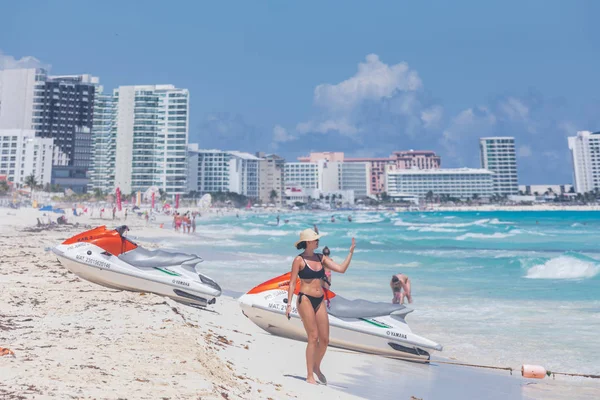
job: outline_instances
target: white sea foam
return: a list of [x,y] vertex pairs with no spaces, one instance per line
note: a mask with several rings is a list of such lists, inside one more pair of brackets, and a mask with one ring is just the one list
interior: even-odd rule
[[576,258],[563,255],[549,260],[542,264],[529,268],[527,272],[526,278],[535,279],[582,279],[594,277],[600,272],[600,266],[591,262],[581,260]]
[[385,243],[373,240],[369,242],[374,245],[382,245]]
[[358,216],[353,218],[353,222],[359,224],[370,224],[382,222],[386,219],[376,216]]
[[[287,236],[295,233],[290,231],[286,231],[278,229],[261,229],[255,228],[247,230],[245,229],[241,229],[236,227],[226,229],[226,233],[234,235],[243,236]],[[223,232],[223,226],[218,230]]]
[[501,221],[496,218],[489,220],[489,224],[496,225],[505,225],[514,224],[513,222],[503,221]]
[[421,264],[421,263],[414,261],[415,262],[401,263],[394,264],[394,267],[413,268],[419,267]]
[[467,233],[459,236],[455,238],[455,240],[459,240],[476,239],[500,239],[510,237],[515,235],[515,233],[501,233],[497,232],[492,234],[474,233]]
[[406,229],[411,231],[426,232],[447,233],[464,232],[464,230],[448,228],[445,228],[433,226],[417,227],[419,226],[411,226]]
[[408,222],[401,219],[397,219],[394,223],[395,226],[420,227],[435,227],[442,228],[447,227],[451,228],[456,227],[465,227],[477,225],[480,226],[487,224],[490,220],[488,219],[481,219],[476,221],[465,223],[435,223],[431,224],[421,223]]

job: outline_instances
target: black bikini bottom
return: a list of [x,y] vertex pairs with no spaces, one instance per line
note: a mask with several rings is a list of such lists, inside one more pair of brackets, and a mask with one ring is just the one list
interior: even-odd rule
[[299,292],[298,301],[299,305],[301,303],[302,297],[303,296],[305,296],[311,303],[314,310],[315,311],[318,309],[324,298],[324,295],[320,296],[321,297],[316,297],[308,295],[302,292]]

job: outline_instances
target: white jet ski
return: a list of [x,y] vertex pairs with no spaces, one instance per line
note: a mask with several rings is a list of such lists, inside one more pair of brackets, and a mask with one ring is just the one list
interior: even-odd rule
[[216,302],[216,297],[221,296],[221,289],[217,283],[208,277],[198,272],[197,265],[204,260],[194,254],[174,253],[160,250],[152,251],[142,248],[124,236],[128,226],[122,226],[110,231],[104,225],[74,236],[52,249],[62,264],[72,272],[85,280],[107,287],[122,290],[153,293],[164,296],[193,307],[205,307]]
[[[405,320],[407,314],[414,309],[401,305],[361,300],[348,300],[328,290],[325,297],[330,301],[324,300],[329,315],[330,331],[330,346],[367,353],[414,360],[429,360],[431,350],[442,351],[442,345],[413,333]],[[261,328],[272,334],[296,340],[306,341],[306,333],[296,308],[296,301],[299,288],[299,281],[292,300],[293,307],[290,321],[285,315],[290,272],[263,283],[242,296],[238,300],[244,315]]]

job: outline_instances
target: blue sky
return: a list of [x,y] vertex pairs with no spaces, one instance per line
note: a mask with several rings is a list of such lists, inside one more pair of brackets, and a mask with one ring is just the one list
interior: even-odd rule
[[62,1],[0,0],[0,66],[31,65],[33,57],[57,74],[86,73],[97,75],[107,90],[120,85],[168,83],[191,89],[190,138],[202,147],[274,152],[291,159],[312,151],[343,151],[352,156],[387,156],[392,150],[429,149],[439,152],[444,167],[479,166],[478,137],[504,134],[517,137],[520,183],[571,183],[572,177],[566,138],[580,130],[600,131],[600,36],[596,28],[600,2],[590,1],[326,1],[218,1]]

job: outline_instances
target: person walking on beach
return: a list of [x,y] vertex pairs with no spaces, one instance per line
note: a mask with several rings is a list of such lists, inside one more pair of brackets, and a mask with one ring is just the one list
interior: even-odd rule
[[306,229],[300,233],[300,238],[295,244],[295,248],[304,250],[300,255],[294,258],[291,269],[291,275],[287,300],[286,315],[289,321],[292,308],[292,299],[296,285],[297,279],[300,279],[300,291],[297,298],[297,308],[307,334],[308,343],[306,349],[307,383],[316,384],[314,373],[322,384],[327,384],[326,378],[321,370],[321,362],[326,352],[329,341],[329,321],[326,306],[323,306],[324,300],[324,290],[320,282],[325,276],[325,268],[341,273],[345,273],[350,264],[356,244],[354,237],[350,245],[349,253],[344,261],[339,265],[330,258],[314,252],[319,246],[320,235],[311,229]]
[[400,273],[392,276],[390,286],[393,292],[393,296],[392,304],[404,304],[404,297],[406,297],[409,303],[412,303],[411,287],[411,283],[409,278],[404,274]]
[[112,214],[112,219],[115,220],[116,212],[116,207],[113,207]]

